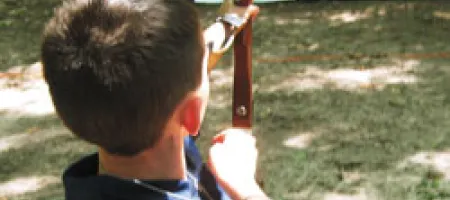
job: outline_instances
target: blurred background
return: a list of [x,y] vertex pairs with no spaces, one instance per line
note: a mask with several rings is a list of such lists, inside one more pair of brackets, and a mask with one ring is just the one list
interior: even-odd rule
[[[450,1],[340,1],[310,0],[265,2],[261,0],[255,2],[262,8],[254,24],[253,47],[254,132],[257,137],[260,154],[259,164],[265,190],[273,199],[288,200],[314,199],[323,200],[427,200],[450,199],[450,44]],[[45,199],[55,200],[64,199],[60,176],[67,166],[84,155],[95,151],[95,147],[88,145],[71,135],[55,114],[45,84],[42,79],[39,50],[42,28],[61,0],[0,0],[0,200]],[[231,124],[231,90],[233,70],[232,56],[230,51],[211,74],[211,99],[199,143],[203,153],[207,150],[211,137]],[[217,2],[198,0],[196,4],[205,27],[216,18]]]

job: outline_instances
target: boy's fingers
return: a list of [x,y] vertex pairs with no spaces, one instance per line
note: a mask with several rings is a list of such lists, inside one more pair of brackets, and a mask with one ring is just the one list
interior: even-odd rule
[[256,17],[256,16],[259,12],[259,7],[255,5],[250,5],[247,9],[247,11],[245,15],[245,19],[249,18],[253,18]]
[[219,134],[242,134],[251,136],[252,134],[252,129],[248,128],[229,128],[224,130]]
[[242,133],[237,133],[235,134],[229,134],[225,137],[224,144],[229,144],[235,146],[241,146],[254,147],[256,143],[256,139],[252,136],[248,134]]
[[212,143],[214,144],[219,143],[236,145],[255,146],[256,142],[256,141],[255,137],[251,134],[251,129],[230,128],[223,131],[217,135],[213,137]]
[[212,143],[214,144],[219,143],[223,143],[225,138],[225,135],[221,133],[222,134],[219,134],[213,137]]

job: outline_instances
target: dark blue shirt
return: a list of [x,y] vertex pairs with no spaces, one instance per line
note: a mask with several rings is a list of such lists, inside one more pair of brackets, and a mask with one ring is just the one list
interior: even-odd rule
[[186,180],[147,180],[123,179],[107,175],[98,175],[98,167],[99,165],[98,154],[94,154],[83,158],[69,167],[63,174],[63,180],[66,200],[150,200],[148,199],[157,200],[196,200],[201,199],[226,200],[230,199],[223,190],[219,187],[209,171],[204,166],[199,152],[192,138],[187,136],[185,139],[185,148],[187,164],[188,176]]

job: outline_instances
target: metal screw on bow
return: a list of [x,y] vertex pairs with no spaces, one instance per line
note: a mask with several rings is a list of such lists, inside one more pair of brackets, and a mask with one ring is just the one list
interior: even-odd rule
[[235,112],[236,112],[237,115],[241,117],[243,117],[247,115],[247,110],[246,106],[242,105],[241,105],[237,107]]

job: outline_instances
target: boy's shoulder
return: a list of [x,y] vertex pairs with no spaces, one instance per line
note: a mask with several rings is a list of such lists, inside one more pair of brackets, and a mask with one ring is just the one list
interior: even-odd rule
[[187,180],[147,181],[135,179],[122,179],[117,177],[106,175],[98,175],[98,154],[96,153],[85,157],[71,165],[63,174],[63,181],[66,200],[116,200],[123,200],[128,199],[139,200],[156,199],[154,200],[181,199],[179,198],[170,198],[174,195],[185,196],[185,199],[199,199],[198,197],[185,195],[196,193],[193,189],[194,181]]
[[101,200],[106,199],[111,200],[118,199],[122,200],[129,199],[137,200],[152,199],[158,200],[159,199],[171,200],[188,199],[192,200],[199,199],[206,199],[199,196],[206,196],[198,190],[199,186],[206,190],[207,196],[213,196],[213,199],[229,199],[225,192],[220,188],[215,180],[204,166],[199,152],[194,140],[190,137],[185,137],[185,148],[188,172],[189,176],[187,180],[171,180],[149,181],[133,179],[123,179],[106,175],[98,175],[99,165],[98,153],[92,154],[84,157],[67,168],[63,175],[63,181],[66,200]]

